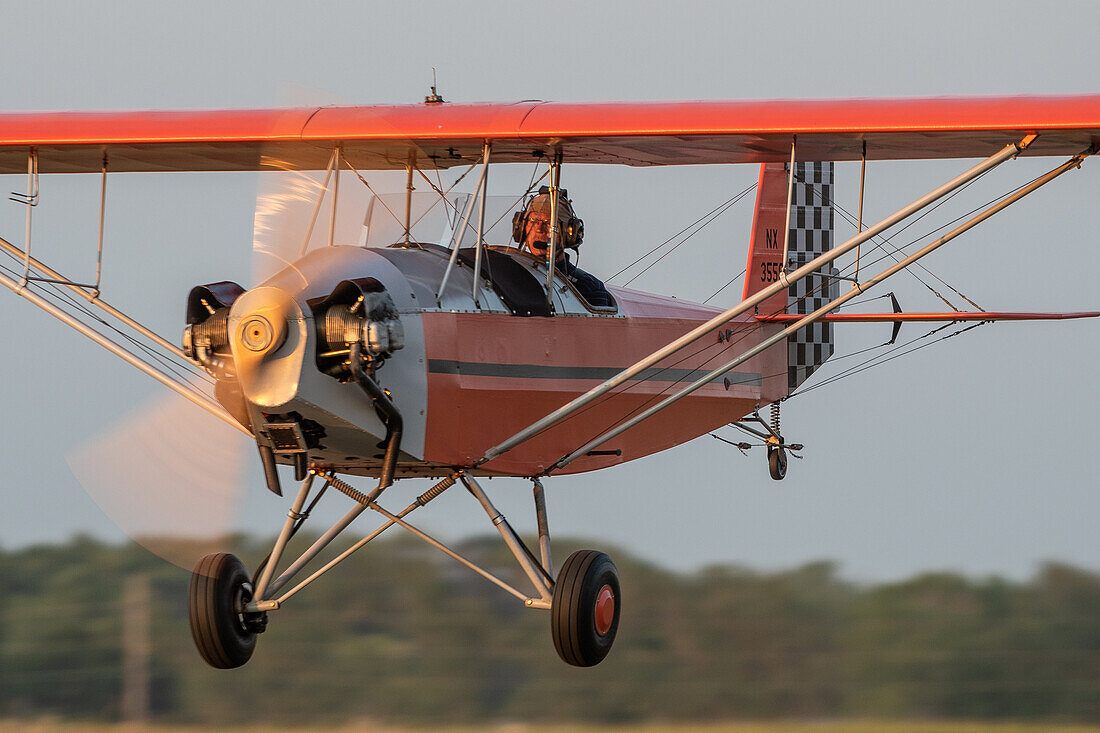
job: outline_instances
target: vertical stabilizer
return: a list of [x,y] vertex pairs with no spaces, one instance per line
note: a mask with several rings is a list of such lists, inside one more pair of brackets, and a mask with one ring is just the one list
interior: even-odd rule
[[[790,272],[833,247],[833,164],[829,162],[795,162],[787,244],[786,271]],[[787,218],[788,175],[785,163],[768,163],[761,166],[753,228],[749,252],[743,297],[748,297],[778,280],[783,263],[784,239],[782,235]],[[828,322],[817,322],[803,329],[788,339],[788,390],[792,392],[833,354],[832,326]],[[828,273],[813,273],[795,284],[785,293],[778,293],[759,305],[756,311],[761,314],[789,313],[808,314],[838,296],[838,281],[830,276],[836,271],[827,265]]]
[[[743,300],[777,281],[782,268],[784,240],[783,231],[786,221],[786,211],[788,180],[785,163],[772,164],[761,164],[752,233],[744,283]],[[760,303],[756,311],[761,314],[783,313],[787,305],[787,297],[781,292]]]

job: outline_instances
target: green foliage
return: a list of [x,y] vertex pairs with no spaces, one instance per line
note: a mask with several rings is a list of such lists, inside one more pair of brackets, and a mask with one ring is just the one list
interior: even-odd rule
[[[1050,565],[1026,585],[934,573],[899,583],[864,588],[845,583],[828,562],[768,575],[726,565],[679,576],[613,551],[623,582],[623,613],[617,646],[603,664],[591,669],[574,669],[558,661],[550,641],[548,613],[531,610],[428,546],[407,537],[374,543],[273,613],[252,662],[240,670],[216,671],[201,662],[190,637],[186,606],[188,575],[135,546],[115,547],[81,537],[59,547],[36,547],[0,555],[0,716],[58,716],[112,721],[120,716],[123,687],[123,590],[126,578],[140,573],[150,579],[152,639],[150,694],[154,718],[180,724],[338,724],[355,719],[421,725],[519,721],[617,723],[643,721],[764,718],[825,719],[838,717],[1011,719],[1100,721],[1100,577],[1070,567]],[[498,540],[465,542],[460,551],[521,589],[527,582]],[[269,546],[241,537],[232,550],[254,566]],[[559,563],[575,545],[554,547]]]

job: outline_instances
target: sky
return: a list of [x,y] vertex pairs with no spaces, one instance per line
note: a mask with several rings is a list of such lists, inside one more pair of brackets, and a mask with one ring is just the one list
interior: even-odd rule
[[[449,101],[734,99],[1091,93],[1100,54],[1092,36],[1100,16],[1096,3],[931,2],[595,3],[463,2],[193,3],[117,2],[0,3],[6,31],[0,57],[6,71],[0,110],[268,107],[296,103],[418,103],[428,91],[435,67],[440,93]],[[801,397],[784,405],[783,433],[807,447],[782,483],[771,481],[759,447],[746,456],[710,437],[606,471],[546,482],[553,534],[585,537],[680,571],[728,562],[768,571],[831,558],[845,577],[860,581],[891,580],[934,569],[1027,578],[1046,560],[1100,570],[1100,496],[1096,491],[1097,321],[988,325]],[[68,459],[91,452],[120,425],[130,425],[126,456],[114,458],[132,481],[114,493],[122,504],[159,486],[174,464],[186,463],[194,492],[226,480],[212,453],[235,441],[214,424],[198,441],[174,431],[172,421],[134,428],[163,396],[163,388],[13,295],[4,292],[0,336],[6,345],[0,393],[5,409],[0,547],[13,548],[87,532],[110,540],[125,537],[76,481]],[[108,182],[103,297],[176,341],[190,286],[226,279],[249,282],[256,175],[232,174],[119,174]],[[1094,197],[1100,183],[1100,161],[1093,160],[929,258],[927,267],[987,310],[1085,310],[1097,308]],[[754,181],[756,166],[640,170],[575,166],[562,175],[586,228],[583,267],[607,277]],[[746,200],[630,285],[700,301],[742,271],[753,209]],[[94,272],[99,182],[95,176],[44,177],[32,235],[33,251],[77,280]],[[880,219],[971,165],[966,161],[869,164],[864,219]],[[267,494],[246,443],[240,513],[227,515],[214,498],[206,509],[211,523],[273,534],[288,504]],[[935,227],[1058,164],[1055,160],[1021,160],[1003,166],[938,214]],[[448,540],[493,530],[472,499],[455,491],[428,508],[422,526]],[[522,531],[534,529],[528,482],[500,479],[485,483],[494,501]],[[886,324],[838,328],[838,356],[881,343],[890,336]],[[914,279],[902,276],[892,288],[907,310],[939,310],[943,305]],[[858,198],[858,163],[837,166],[837,203],[854,212]],[[0,201],[0,236],[22,244],[24,207]],[[527,170],[491,178],[492,194],[511,193]],[[397,485],[393,507],[425,487]],[[713,301],[728,306],[739,297],[739,283]],[[24,191],[25,177],[4,176],[9,191]],[[903,341],[925,332],[905,326]]]

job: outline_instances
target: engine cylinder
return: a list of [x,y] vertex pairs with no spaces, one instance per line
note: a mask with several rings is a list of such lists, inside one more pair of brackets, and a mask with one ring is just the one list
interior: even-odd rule
[[351,309],[345,305],[337,304],[329,307],[325,313],[322,332],[326,349],[346,348],[347,344],[358,342],[362,339],[364,322],[362,318],[351,313]]

